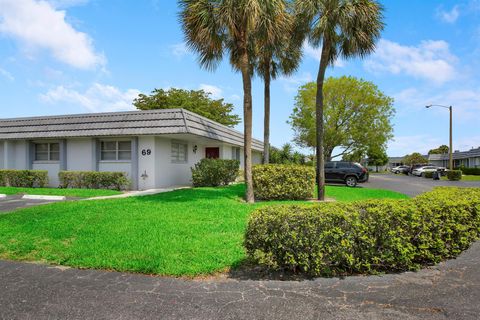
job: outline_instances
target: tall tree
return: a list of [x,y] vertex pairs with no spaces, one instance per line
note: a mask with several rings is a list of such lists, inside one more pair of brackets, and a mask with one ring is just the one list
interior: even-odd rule
[[442,145],[438,147],[439,148],[429,150],[428,154],[445,154],[449,153],[449,147],[446,145]]
[[324,200],[325,176],[324,171],[323,128],[323,84],[327,67],[332,65],[340,56],[346,59],[356,56],[363,57],[374,51],[376,42],[384,26],[383,22],[383,8],[377,1],[371,0],[297,0],[296,4],[298,15],[304,17],[309,26],[309,41],[312,46],[317,47],[321,46],[320,62],[317,77],[316,114],[316,141],[318,196],[318,200]]
[[[394,114],[393,99],[384,94],[376,85],[371,82],[353,77],[342,76],[338,78],[329,78],[325,80],[323,90],[324,100],[323,116],[324,138],[324,156],[327,161],[339,157],[347,158],[350,154],[364,157],[369,149],[377,149],[382,146],[393,137],[393,127],[391,121]],[[295,143],[302,147],[314,148],[317,142],[316,137],[316,105],[317,85],[313,81],[300,87],[295,99],[295,105],[289,121],[295,133],[294,138]]]
[[278,37],[272,37],[266,32],[269,28],[262,28],[257,35],[258,57],[256,64],[256,69],[259,76],[263,79],[264,85],[264,148],[263,163],[270,163],[270,100],[270,89],[271,81],[276,79],[280,75],[289,75],[296,71],[300,62],[302,54],[301,46],[304,38],[304,32],[300,31],[301,24],[298,24],[293,13],[288,6],[285,6],[286,11],[281,14],[276,16],[269,22],[272,26],[285,31],[278,34]]
[[375,147],[370,148],[367,152],[368,162],[369,165],[374,165],[376,168],[376,172],[379,172],[378,167],[386,165],[388,163],[389,159],[385,149],[383,146],[377,146]]
[[408,165],[420,164],[424,164],[428,163],[428,160],[419,153],[418,152],[414,152],[413,154],[407,155],[403,158],[403,163],[407,164]]
[[227,126],[232,127],[240,122],[240,117],[233,113],[234,106],[229,103],[225,103],[223,99],[212,99],[209,94],[202,90],[188,90],[172,88],[168,90],[158,89],[154,89],[150,95],[141,94],[134,100],[133,104],[137,109],[141,110],[164,109],[183,108],[220,123]]
[[225,52],[229,53],[230,63],[235,70],[240,71],[242,77],[244,97],[243,103],[244,139],[244,166],[246,189],[246,201],[250,203],[254,202],[252,174],[252,153],[251,149],[252,141],[252,76],[254,69],[253,63],[256,57],[255,35],[261,31],[271,39],[279,37],[285,30],[270,22],[277,16],[285,13],[285,0],[178,0],[181,8],[180,18],[188,46],[199,54],[199,63],[203,67],[212,71],[222,60]]

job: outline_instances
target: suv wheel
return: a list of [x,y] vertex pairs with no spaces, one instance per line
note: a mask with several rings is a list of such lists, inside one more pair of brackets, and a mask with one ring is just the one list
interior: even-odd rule
[[346,185],[349,187],[355,187],[357,184],[357,178],[353,176],[348,176],[345,180]]

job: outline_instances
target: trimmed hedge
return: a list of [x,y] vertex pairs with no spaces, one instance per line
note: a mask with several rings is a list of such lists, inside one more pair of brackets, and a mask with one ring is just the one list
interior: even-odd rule
[[125,172],[108,172],[86,171],[59,171],[60,188],[65,188],[106,189],[115,190],[123,190],[128,189],[130,182]]
[[281,269],[305,273],[312,276],[334,276],[359,273],[366,274],[373,274],[381,272],[416,270],[425,265],[433,264],[458,255],[480,236],[480,188],[435,188],[434,190],[412,199],[404,200],[374,200],[350,203],[324,203],[310,206],[288,205],[264,207],[255,211],[250,218],[246,232],[245,245],[249,257],[258,263],[275,270]]
[[314,197],[315,185],[315,170],[313,167],[300,165],[288,165],[268,164],[266,165],[259,165],[253,166],[253,176],[254,194],[257,199],[268,200],[302,200]]
[[427,178],[432,179],[433,177],[433,172],[424,172],[423,176],[425,177],[423,178]]
[[469,175],[480,175],[480,168],[469,168],[461,167],[460,170],[464,173],[462,174]]
[[238,178],[240,162],[237,160],[213,159],[205,158],[200,161],[191,169],[192,175],[192,182],[195,187],[206,187],[208,186],[213,187],[223,185],[227,185],[235,181]]
[[16,170],[4,169],[0,171],[0,186],[19,187],[25,187],[29,188],[38,187],[46,187],[49,181],[48,178],[48,171],[44,170]]
[[462,179],[462,171],[460,170],[450,170],[448,171],[447,172],[447,176],[448,180],[453,181],[458,181]]

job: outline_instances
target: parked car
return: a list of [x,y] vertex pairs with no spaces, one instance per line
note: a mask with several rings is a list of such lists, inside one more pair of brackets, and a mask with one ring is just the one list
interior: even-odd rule
[[416,168],[412,171],[412,173],[413,175],[418,176],[424,176],[426,172],[436,172],[439,168],[435,166],[424,166]]
[[391,168],[391,172],[395,174],[404,173],[405,173],[409,170],[409,166],[405,165],[402,165],[398,166]]
[[410,166],[408,171],[404,174],[411,175],[413,175],[413,171],[418,168],[420,168],[426,166],[433,166],[433,165],[426,163],[428,164],[415,164]]
[[369,178],[369,174],[367,169],[360,164],[355,162],[337,161],[332,161],[330,162],[326,162],[325,167],[325,180],[328,182],[341,182],[345,184],[350,187],[355,187],[359,183],[367,182]]

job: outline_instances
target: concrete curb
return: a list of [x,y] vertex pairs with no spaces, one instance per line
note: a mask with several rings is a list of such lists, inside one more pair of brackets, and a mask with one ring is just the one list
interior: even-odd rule
[[21,197],[23,198],[21,199],[35,200],[39,200],[56,201],[61,201],[66,200],[66,197],[64,196],[60,196],[42,195],[25,195]]
[[8,196],[5,194],[0,194],[0,199],[5,198]]

